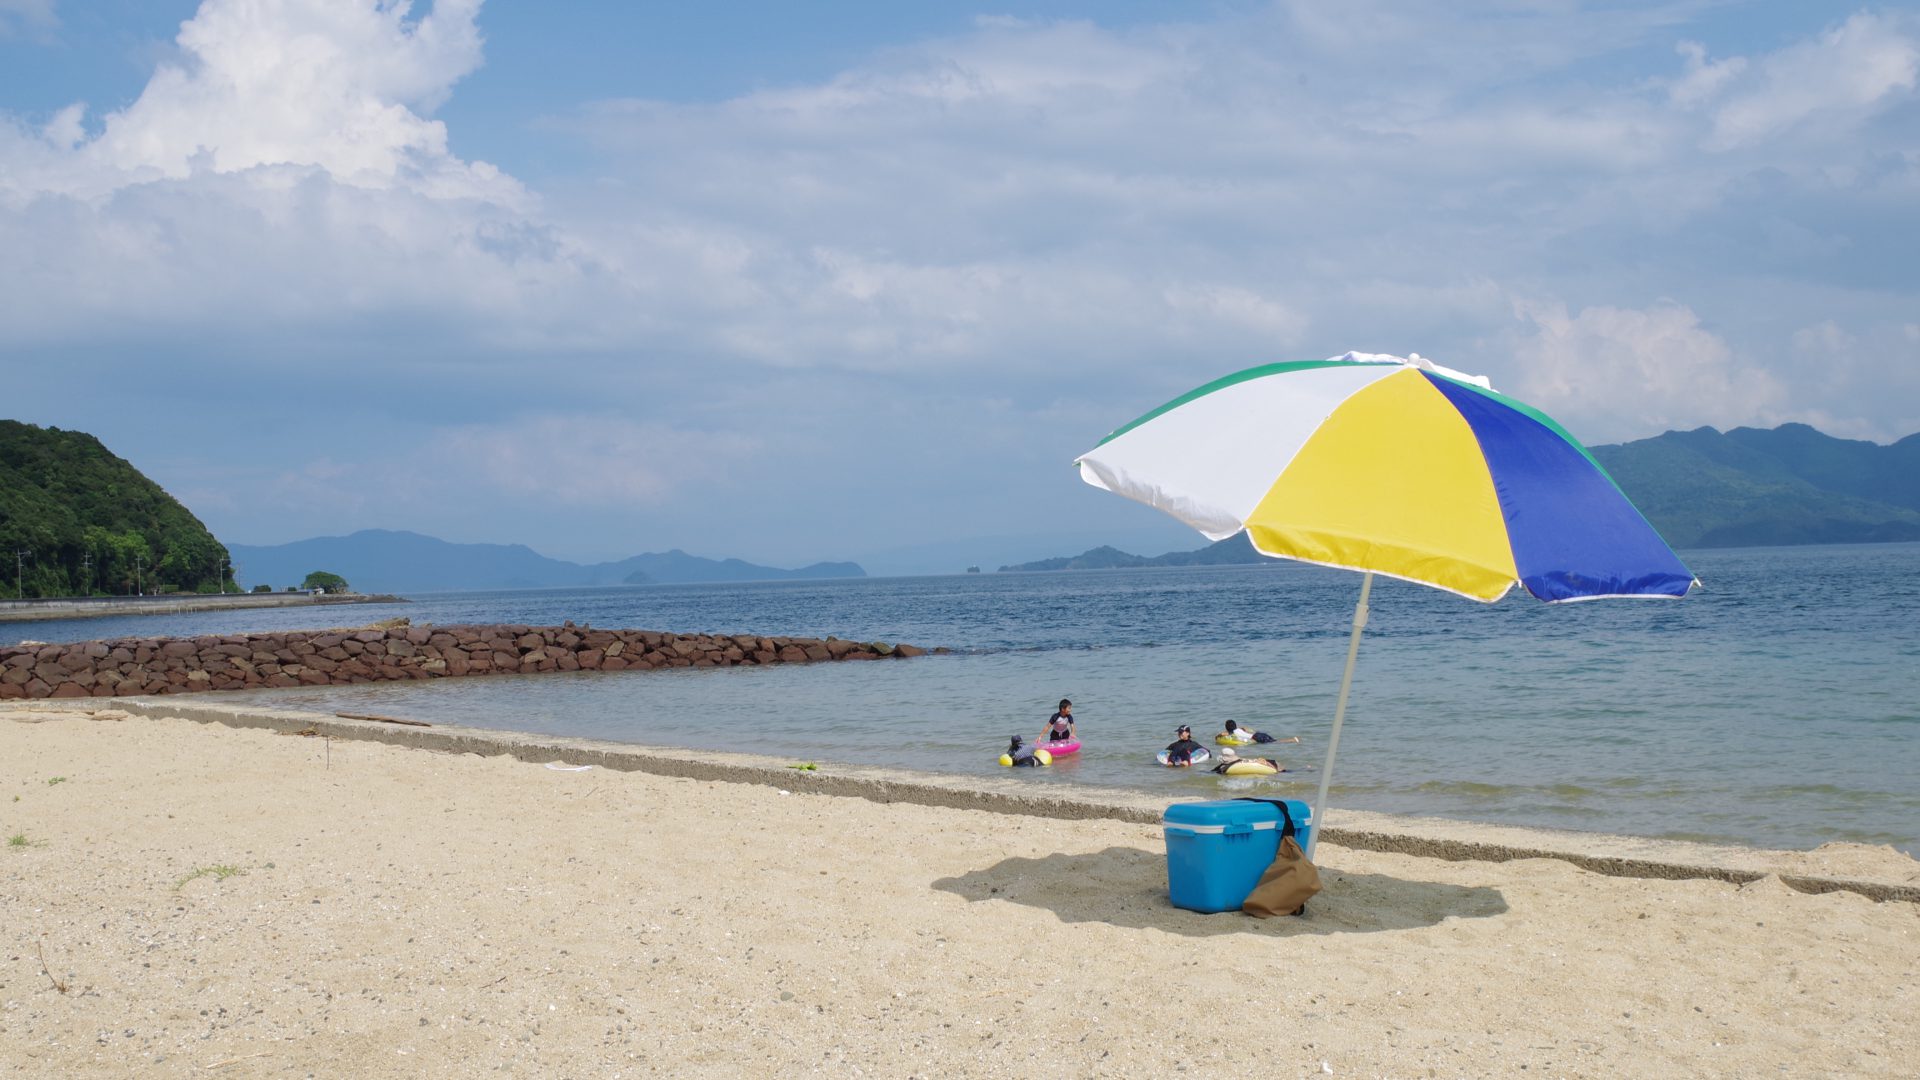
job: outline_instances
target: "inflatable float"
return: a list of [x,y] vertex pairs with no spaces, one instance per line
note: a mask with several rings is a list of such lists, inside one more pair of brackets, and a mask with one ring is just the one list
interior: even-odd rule
[[1225,746],[1244,746],[1252,744],[1254,740],[1251,736],[1245,737],[1239,737],[1220,733],[1214,737],[1215,744]]
[[1232,758],[1225,761],[1220,765],[1215,767],[1214,771],[1222,775],[1235,776],[1272,775],[1282,770],[1264,760]]
[[[1033,756],[1034,763],[1039,766],[1047,766],[1051,764],[1054,755],[1045,749],[1035,749]],[[1014,767],[1014,760],[1011,754],[1004,753],[998,758],[998,763],[1004,767]]]
[[[1200,765],[1212,760],[1212,753],[1204,747],[1199,747],[1192,753],[1189,765]],[[1160,765],[1170,767],[1182,767],[1173,764],[1170,760],[1170,751],[1162,750],[1156,754],[1156,760]]]
[[1044,749],[1056,758],[1077,753],[1081,748],[1081,743],[1076,738],[1059,741],[1043,741],[1038,744],[1038,749]]

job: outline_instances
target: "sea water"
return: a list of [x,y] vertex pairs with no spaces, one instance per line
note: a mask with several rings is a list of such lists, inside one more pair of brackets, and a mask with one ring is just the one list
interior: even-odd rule
[[[284,707],[394,714],[472,726],[591,737],[703,751],[738,750],[808,761],[886,764],[938,772],[995,774],[1010,734],[1036,736],[1059,698],[1072,698],[1085,750],[1047,770],[1021,770],[1019,780],[1038,785],[1094,784],[1156,790],[1172,799],[1255,793],[1312,798],[1325,750],[1360,576],[1279,562],[1249,566],[420,595],[407,606],[262,610],[12,624],[5,633],[44,640],[222,633],[333,625],[405,614],[417,623],[497,622],[890,640],[955,650],[915,661],[457,679],[222,695]],[[1920,852],[1920,544],[1899,544],[1685,552],[1705,586],[1686,599],[1546,605],[1517,593],[1492,606],[1377,578],[1334,776],[1334,806],[1472,820],[1793,848],[1846,839]],[[1303,742],[1260,748],[1295,771],[1259,780],[1159,768],[1150,759],[1188,722],[1203,742],[1228,719]]]

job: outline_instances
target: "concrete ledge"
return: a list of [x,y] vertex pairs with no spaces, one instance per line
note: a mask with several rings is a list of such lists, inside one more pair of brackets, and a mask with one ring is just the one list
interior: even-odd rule
[[[1158,825],[1167,800],[1151,793],[1092,787],[1040,791],[1020,782],[833,764],[813,772],[790,769],[783,759],[705,750],[695,759],[686,751],[604,741],[440,725],[416,727],[342,718],[319,713],[167,699],[118,698],[69,703],[35,702],[34,711],[90,712],[112,707],[143,717],[179,717],[199,722],[380,743],[442,752],[509,756],[532,763],[555,761],[693,780],[759,784],[790,790],[870,800],[1071,820],[1106,819]],[[1457,823],[1337,810],[1333,814],[1368,827],[1325,827],[1320,839],[1338,847],[1461,861],[1560,860],[1595,873],[1629,878],[1718,880],[1742,885],[1772,875],[1803,893],[1852,892],[1877,901],[1920,902],[1920,884],[1837,877],[1796,871],[1809,853],[1722,847],[1640,838],[1476,825],[1473,831],[1495,836],[1493,841],[1444,836]]]
[[400,604],[409,602],[397,596],[380,594],[312,594],[304,591],[295,593],[174,594],[150,596],[84,597],[17,600],[0,600],[0,622],[16,622],[132,615],[140,615],[279,607],[308,607],[356,604]]

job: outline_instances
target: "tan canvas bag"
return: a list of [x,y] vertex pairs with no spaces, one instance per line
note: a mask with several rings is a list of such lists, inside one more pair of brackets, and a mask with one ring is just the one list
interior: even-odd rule
[[1275,859],[1243,903],[1243,912],[1260,918],[1303,914],[1306,901],[1322,889],[1317,868],[1306,859],[1304,852],[1293,837],[1287,836],[1282,840]]
[[1284,804],[1275,802],[1281,811],[1283,834],[1275,859],[1243,903],[1243,911],[1260,919],[1279,915],[1302,915],[1307,900],[1322,890],[1318,870],[1306,857],[1295,837],[1295,831],[1291,816]]

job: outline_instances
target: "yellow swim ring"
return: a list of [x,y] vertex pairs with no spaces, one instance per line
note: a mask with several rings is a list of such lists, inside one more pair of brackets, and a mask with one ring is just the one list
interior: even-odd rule
[[1237,759],[1227,764],[1219,771],[1224,775],[1232,776],[1247,775],[1271,775],[1281,771],[1264,761],[1251,759]]
[[1223,732],[1214,736],[1214,741],[1217,745],[1228,746],[1243,746],[1251,744],[1254,740],[1250,737],[1237,737],[1228,735]]

